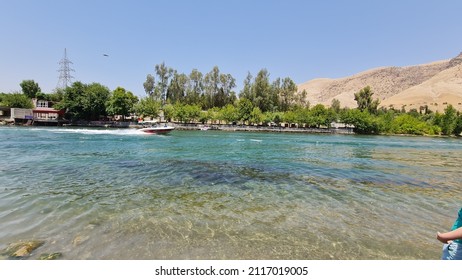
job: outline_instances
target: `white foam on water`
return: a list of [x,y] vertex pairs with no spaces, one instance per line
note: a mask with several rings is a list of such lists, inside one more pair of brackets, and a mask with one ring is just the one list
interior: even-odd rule
[[64,134],[69,133],[74,133],[88,135],[128,135],[126,136],[135,135],[147,135],[147,134],[143,132],[136,129],[102,129],[80,128],[55,128],[51,129],[43,128],[34,128],[34,130],[47,131],[53,133],[60,133]]

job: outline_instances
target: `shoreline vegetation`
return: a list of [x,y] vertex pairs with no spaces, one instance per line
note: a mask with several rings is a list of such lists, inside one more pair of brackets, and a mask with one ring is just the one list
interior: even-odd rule
[[[354,131],[354,127],[334,127],[326,128],[328,127],[315,128],[297,127],[275,126],[238,125],[222,124],[211,124],[205,125],[192,123],[186,124],[166,122],[164,124],[175,127],[175,130],[180,131],[199,131],[203,126],[208,126],[210,131],[237,132],[260,132],[289,133],[312,134],[327,134],[350,135],[362,135]],[[102,129],[102,128],[109,129],[135,129],[142,128],[143,126],[134,122],[106,122],[96,121],[98,122],[78,123],[64,125],[64,127],[70,127]],[[455,137],[459,138],[461,136],[451,135],[444,135],[440,134],[436,135],[424,134],[400,133],[381,133],[372,135],[385,136],[405,136],[444,137]],[[0,126],[17,126],[28,127],[24,125],[14,125],[0,122]]]
[[[175,127],[176,130],[187,131],[191,131],[200,130],[205,127],[212,131],[243,132],[268,132],[291,133],[303,133],[326,134],[355,134],[352,127],[332,127],[328,128],[326,127],[316,128],[296,127],[280,126],[242,125],[220,124],[211,124],[181,123],[166,122],[165,124]],[[64,127],[96,128],[121,129],[127,129],[131,128],[136,129],[144,127],[143,126],[135,122],[95,121],[93,122],[82,122],[64,125]],[[8,124],[0,122],[0,126],[7,126]],[[27,127],[24,125],[14,125],[17,126],[22,126]]]
[[[75,82],[70,86],[50,94],[42,93],[38,84],[33,80],[24,80],[20,85],[23,91],[9,94],[0,93],[0,114],[2,108],[33,108],[32,99],[45,100],[53,105],[53,109],[61,112],[56,121],[64,120],[69,125],[87,125],[91,126],[95,123],[103,123],[102,127],[123,127],[126,121],[156,121],[160,123],[174,123],[178,129],[189,129],[190,124],[215,126],[228,131],[267,131],[288,132],[365,134],[386,135],[460,136],[462,129],[462,115],[449,103],[443,112],[433,112],[426,106],[408,111],[404,108],[380,107],[380,101],[373,98],[374,93],[372,87],[366,86],[353,95],[358,108],[341,107],[340,100],[333,99],[330,106],[319,104],[312,106],[307,100],[308,93],[304,90],[298,91],[297,86],[289,77],[270,80],[268,71],[263,69],[254,77],[249,73],[239,94],[232,90],[236,87],[234,78],[229,74],[221,73],[217,65],[205,76],[195,68],[189,75],[180,73],[162,63],[154,67],[156,76],[148,74],[143,85],[147,96],[140,98],[120,86],[112,91],[104,85],[97,83],[85,84],[81,82]],[[334,128],[338,124],[346,129]]]

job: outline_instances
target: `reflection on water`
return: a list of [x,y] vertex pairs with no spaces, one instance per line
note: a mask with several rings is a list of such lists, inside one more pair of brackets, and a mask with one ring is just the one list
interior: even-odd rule
[[88,130],[0,128],[0,140],[4,145],[0,155],[8,164],[0,165],[0,249],[19,240],[39,239],[46,241],[30,258],[36,258],[42,253],[61,252],[64,259],[439,259],[441,246],[434,238],[436,232],[450,228],[460,205],[459,171],[462,167],[457,159],[462,155],[462,146],[458,140],[411,137],[374,137],[276,134],[264,133],[185,132],[177,131],[164,137],[140,135],[132,130]]

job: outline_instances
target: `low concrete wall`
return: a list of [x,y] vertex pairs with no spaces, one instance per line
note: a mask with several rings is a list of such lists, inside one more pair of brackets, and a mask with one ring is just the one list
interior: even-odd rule
[[33,119],[33,110],[31,109],[15,108],[11,108],[11,118],[14,119]]
[[[234,125],[218,125],[209,125],[211,130],[234,131],[241,131],[264,132],[279,132],[302,133],[311,133],[344,134],[356,134],[353,132],[353,128],[294,128],[275,126],[256,126]],[[178,130],[198,130],[204,125],[190,124],[182,124],[174,123],[170,124]]]

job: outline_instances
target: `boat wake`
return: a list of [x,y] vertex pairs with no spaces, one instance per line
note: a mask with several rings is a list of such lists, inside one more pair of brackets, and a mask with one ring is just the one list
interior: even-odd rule
[[48,128],[34,128],[34,130],[43,131],[47,131],[52,133],[65,134],[73,134],[96,135],[115,135],[122,136],[141,135],[145,135],[147,134],[135,129],[103,129],[81,128],[52,128],[54,129]]

